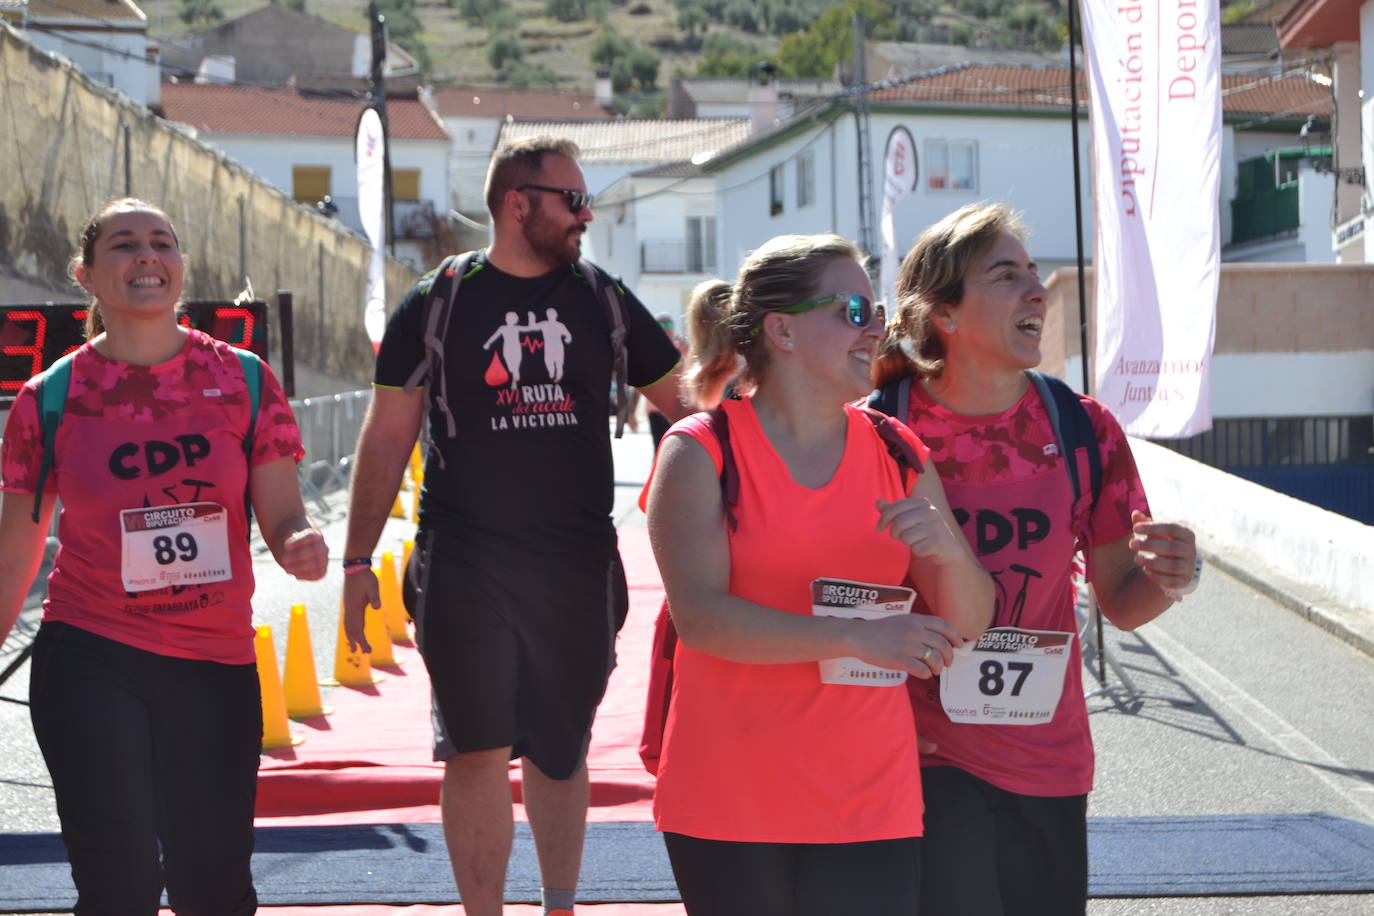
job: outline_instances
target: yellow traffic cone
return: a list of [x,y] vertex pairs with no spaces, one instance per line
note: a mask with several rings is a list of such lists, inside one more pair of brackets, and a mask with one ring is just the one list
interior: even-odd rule
[[411,510],[408,518],[413,523],[418,524],[419,513],[421,501],[421,495],[420,480],[415,480],[413,484],[411,506]]
[[[393,652],[391,639],[388,632],[387,622],[383,614],[384,608],[374,608],[368,605],[365,609],[365,621],[364,634],[371,648],[370,661],[371,665],[395,665],[399,664]],[[383,583],[383,602],[386,587]]]
[[280,675],[277,668],[275,653],[270,627],[264,625],[256,628],[255,647],[260,684],[263,725],[262,746],[263,750],[294,746],[302,743],[303,739],[290,734]]
[[372,671],[369,655],[360,649],[356,652],[350,650],[343,619],[343,607],[341,601],[335,664],[333,679],[321,680],[321,685],[328,686],[364,687],[379,683],[385,679],[384,675]]
[[290,613],[284,673],[284,691],[287,716],[291,718],[307,718],[332,714],[333,709],[322,705],[316,673],[312,647],[304,604],[293,604]]
[[390,552],[384,552],[382,556],[379,583],[382,611],[388,634],[393,643],[399,641],[408,641],[411,637],[406,627],[407,617],[403,607],[400,584],[396,574],[394,555]]
[[423,478],[423,460],[418,442],[417,442],[412,450],[409,461],[408,468],[411,479],[417,490]]
[[401,497],[400,490],[398,490],[390,515],[391,518],[407,519],[408,516]]

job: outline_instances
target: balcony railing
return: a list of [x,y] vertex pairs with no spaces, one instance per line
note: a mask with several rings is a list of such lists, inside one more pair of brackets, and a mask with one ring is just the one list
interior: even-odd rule
[[715,249],[698,241],[682,240],[646,240],[641,243],[641,273],[714,273],[716,269]]

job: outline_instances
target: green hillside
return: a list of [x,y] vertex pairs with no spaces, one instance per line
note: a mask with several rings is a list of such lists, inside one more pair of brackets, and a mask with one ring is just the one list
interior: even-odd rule
[[[1067,34],[1063,0],[378,0],[388,20],[392,39],[418,56],[430,82],[529,87],[591,88],[597,68],[609,68],[623,106],[639,116],[652,115],[661,107],[663,90],[673,74],[743,75],[766,57],[781,76],[828,77],[852,52],[851,15],[861,13],[870,39],[1054,50],[1061,46]],[[258,8],[264,0],[158,0],[147,10],[156,36],[170,38]],[[297,9],[361,32],[366,28],[366,0],[282,0]],[[1237,8],[1259,0],[1238,0]]]

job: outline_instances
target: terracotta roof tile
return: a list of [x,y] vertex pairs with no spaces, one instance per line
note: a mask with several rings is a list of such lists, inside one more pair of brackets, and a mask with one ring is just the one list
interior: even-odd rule
[[[872,102],[911,102],[961,106],[1033,109],[1066,108],[1070,105],[1068,68],[970,64],[947,68],[880,85],[870,96]],[[1243,74],[1222,74],[1224,113],[1235,116],[1300,116],[1331,113],[1331,90],[1300,73],[1276,76],[1251,72]],[[1086,85],[1084,74],[1079,71],[1080,90]],[[1086,105],[1086,93],[1082,90],[1079,103]]]
[[435,88],[433,95],[440,114],[445,117],[483,117],[502,118],[508,116],[521,120],[598,120],[612,118],[613,114],[597,103],[595,93],[583,91],[556,91],[518,90],[487,87],[455,87]]
[[[363,102],[355,98],[300,93],[296,89],[184,83],[164,83],[161,92],[161,102],[166,120],[183,123],[202,131],[231,134],[285,135],[352,137]],[[387,103],[388,124],[391,138],[447,141],[449,136],[441,121],[426,105],[416,99],[389,99]]]
[[648,164],[689,160],[698,154],[717,151],[744,140],[751,130],[748,119],[683,120],[613,120],[589,122],[518,122],[506,124],[501,131],[497,145],[515,140],[545,134],[569,138],[581,149],[580,161],[585,164],[641,162]]

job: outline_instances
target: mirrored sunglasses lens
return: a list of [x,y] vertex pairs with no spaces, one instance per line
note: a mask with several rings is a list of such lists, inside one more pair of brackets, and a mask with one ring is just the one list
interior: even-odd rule
[[590,208],[591,204],[591,194],[581,191],[569,191],[567,194],[570,207],[574,213],[579,212],[585,208]]
[[868,298],[856,294],[849,297],[847,313],[849,322],[857,328],[866,328],[871,316],[871,305]]

